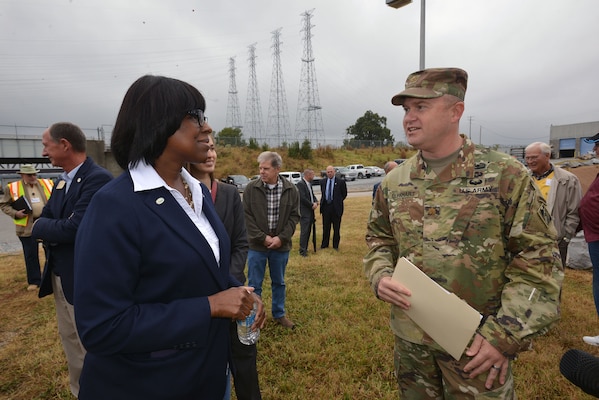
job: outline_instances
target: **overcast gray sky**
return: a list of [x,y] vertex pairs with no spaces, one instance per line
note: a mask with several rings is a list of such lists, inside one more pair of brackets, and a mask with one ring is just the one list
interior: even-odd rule
[[[403,88],[407,75],[419,68],[420,0],[398,10],[385,5],[385,0],[144,0],[0,0],[0,124],[44,126],[67,119],[87,129],[103,126],[110,133],[124,94],[131,83],[144,74],[158,74],[185,80],[200,89],[208,101],[206,113],[215,132],[225,127],[229,85],[228,58],[236,57],[237,90],[242,120],[245,116],[249,72],[247,47],[256,42],[256,69],[264,121],[266,127],[272,74],[272,32],[281,27],[281,60],[292,132],[295,127],[303,48],[302,13],[313,9],[312,45],[317,83],[319,90],[325,140],[343,140],[347,128],[368,110],[386,117],[395,140],[405,140],[401,122],[404,111],[391,105],[390,98]],[[597,49],[599,0],[427,0],[426,5],[426,67],[457,66],[469,72],[466,108],[460,130],[482,144],[521,144],[549,139],[550,126],[599,120],[599,53]],[[14,129],[0,126],[0,133],[14,133]]]

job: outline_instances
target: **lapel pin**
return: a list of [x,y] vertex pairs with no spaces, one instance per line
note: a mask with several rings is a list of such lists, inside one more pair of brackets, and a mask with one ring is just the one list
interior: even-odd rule
[[160,198],[157,198],[155,202],[156,202],[157,205],[160,205],[164,203],[165,199],[162,197],[158,197]]
[[77,183],[80,183],[81,182],[81,178],[78,178],[77,181]]

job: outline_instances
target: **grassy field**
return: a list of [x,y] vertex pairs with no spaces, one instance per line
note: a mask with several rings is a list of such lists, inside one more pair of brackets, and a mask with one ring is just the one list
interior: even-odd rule
[[[389,307],[374,297],[362,273],[362,258],[366,251],[364,240],[365,225],[370,203],[370,197],[351,197],[346,200],[346,213],[343,218],[340,251],[326,250],[311,253],[307,260],[298,256],[297,232],[287,271],[287,314],[299,326],[293,331],[286,330],[269,321],[262,332],[258,346],[258,365],[263,399],[323,399],[398,399],[398,394],[393,374],[392,348],[393,338],[388,325]],[[49,298],[40,299],[33,293],[27,292],[22,255],[0,255],[0,398],[15,400],[48,399],[70,399],[66,366],[56,329],[53,300]],[[570,348],[579,348],[599,356],[599,350],[586,345],[581,340],[582,335],[599,333],[591,292],[592,272],[567,270],[562,297],[562,320],[545,336],[535,340],[533,350],[521,354],[514,367],[519,399],[591,399],[559,374],[559,361],[563,353]],[[263,299],[270,306],[270,284],[265,282]],[[317,217],[318,236],[320,240],[320,218]]]

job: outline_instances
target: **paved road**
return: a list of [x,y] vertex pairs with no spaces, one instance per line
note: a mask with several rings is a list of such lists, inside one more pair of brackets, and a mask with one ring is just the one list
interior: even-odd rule
[[[354,181],[350,181],[346,183],[349,193],[357,192],[372,193],[372,189],[374,184],[381,181],[385,177],[374,177],[366,179],[357,179]],[[320,193],[320,186],[313,186],[315,192],[318,196]]]
[[10,217],[1,212],[0,213],[0,253],[6,253],[21,252],[22,250],[21,244],[18,238],[15,233],[15,227]]

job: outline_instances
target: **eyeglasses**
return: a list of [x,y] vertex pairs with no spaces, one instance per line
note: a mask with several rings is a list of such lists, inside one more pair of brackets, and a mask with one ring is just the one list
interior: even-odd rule
[[204,111],[200,109],[195,109],[193,110],[187,111],[187,115],[194,117],[197,121],[200,127],[203,127],[206,122],[207,122],[207,118],[204,114]]

